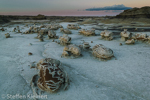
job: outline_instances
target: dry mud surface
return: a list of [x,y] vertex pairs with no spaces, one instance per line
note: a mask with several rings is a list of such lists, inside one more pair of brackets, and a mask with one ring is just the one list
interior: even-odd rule
[[[60,60],[62,63],[64,68],[68,74],[70,81],[69,89],[65,91],[61,89],[56,93],[49,93],[45,92],[41,95],[48,97],[39,98],[37,99],[44,100],[60,100],[58,99],[65,100],[150,100],[150,46],[149,44],[137,42],[135,45],[126,45],[118,39],[113,39],[115,40],[109,41],[101,40],[99,35],[101,31],[96,29],[97,36],[92,36],[88,37],[81,35],[79,35],[78,30],[71,30],[73,33],[68,35],[72,38],[71,44],[75,44],[80,45],[84,42],[82,40],[89,43],[92,47],[97,44],[102,44],[110,48],[114,51],[114,54],[117,59],[113,58],[107,61],[102,61],[93,57],[91,53],[86,51],[82,51],[83,56],[75,59],[71,58],[65,58],[61,57],[62,52],[64,47],[54,42],[46,36],[45,37],[43,42],[41,42],[37,39],[34,38],[38,35],[36,33],[32,34],[24,34],[13,32],[12,31],[14,27],[19,26],[22,33],[30,28],[25,27],[24,23],[20,24],[9,24],[4,27],[6,30],[4,32],[0,31],[0,91],[0,96],[1,100],[11,99],[16,100],[22,99],[16,96],[18,94],[21,96],[25,96],[23,99],[25,100],[30,100],[35,99],[28,95],[32,95],[32,91],[30,86],[30,82],[33,75],[37,74],[37,69],[30,69],[29,65],[32,61],[37,63],[40,59],[47,58],[52,58]],[[95,25],[80,25],[81,28],[91,29]],[[60,28],[55,32],[59,37],[64,34],[60,32]],[[61,24],[65,29],[69,23],[62,22]],[[11,38],[5,38],[5,33],[10,33]],[[30,56],[28,54],[30,52],[34,54]],[[123,44],[122,46],[119,46],[119,42]],[[28,24],[33,26],[33,23]],[[32,43],[32,45],[28,44]],[[90,42],[93,41],[93,43]]]

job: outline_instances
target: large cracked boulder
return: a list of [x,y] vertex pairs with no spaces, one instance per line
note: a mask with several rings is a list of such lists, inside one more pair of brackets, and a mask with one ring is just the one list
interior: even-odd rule
[[74,29],[77,30],[82,28],[75,24],[68,24],[67,27],[69,29]]
[[52,30],[57,30],[58,28],[58,26],[54,26],[56,25],[52,26],[49,28]]
[[105,30],[100,33],[102,39],[108,40],[112,40],[113,38],[113,33],[109,31]]
[[36,33],[40,32],[41,28],[39,27],[37,27],[31,26],[29,29],[24,32],[24,34],[29,34]]
[[60,43],[62,45],[67,45],[71,43],[71,36],[70,38],[67,34],[63,34],[65,35],[59,37]]
[[[37,86],[43,91],[52,92],[57,92],[57,90],[61,89],[59,88],[63,86],[64,88],[64,90],[66,90],[69,84],[69,81],[67,73],[65,72],[61,66],[61,62],[58,60],[50,58],[44,58],[46,59],[41,59],[37,64],[37,66],[35,66],[39,71],[39,78],[35,76],[34,75],[31,81],[31,85],[33,92],[36,92]],[[39,93],[35,93],[33,94],[37,94]],[[39,79],[36,79],[37,78]]]
[[43,42],[41,41],[44,41],[43,36],[44,35],[38,34],[37,37],[39,40],[39,41]]
[[85,35],[86,36],[90,36],[95,35],[95,29],[88,30],[84,29],[82,29],[78,32],[81,34]]
[[113,57],[114,57],[113,51],[109,48],[108,48],[101,44],[97,45],[96,45],[92,48],[92,52],[93,56],[97,57],[95,58],[105,59],[109,59]]
[[58,38],[58,36],[56,36],[56,32],[53,30],[49,30],[48,33],[48,37],[49,39],[54,38]]
[[38,33],[41,29],[40,27],[35,27],[33,28],[34,32],[34,33]]
[[143,41],[149,40],[147,38],[147,34],[143,33],[136,33],[132,35],[132,39]]
[[42,29],[38,32],[43,35],[49,34],[48,33],[48,32],[50,29],[45,28],[47,29]]
[[128,29],[123,29],[125,30],[120,33],[121,37],[121,40],[124,41],[125,41],[131,38],[132,35],[133,34],[128,31],[126,30]]
[[30,29],[28,30],[27,30],[23,33],[26,34],[32,34],[34,31]]
[[135,43],[134,39],[130,39],[128,40],[124,43],[129,45],[130,44],[134,44]]
[[68,29],[60,28],[60,32],[62,32],[66,34],[71,34],[72,32]]
[[63,50],[62,56],[67,57],[72,56],[77,57],[81,56],[81,50],[78,46],[74,45],[67,45],[69,46],[65,46]]
[[55,24],[51,24],[46,26],[47,28],[52,30],[56,30],[63,27],[63,26],[56,23]]

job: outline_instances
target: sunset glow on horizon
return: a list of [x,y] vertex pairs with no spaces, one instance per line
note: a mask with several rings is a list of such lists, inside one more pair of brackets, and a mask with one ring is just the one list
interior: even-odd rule
[[47,12],[11,12],[7,13],[3,12],[2,14],[0,12],[0,15],[30,15],[37,16],[35,15],[41,14],[47,16],[113,16],[118,14],[122,12],[123,11],[51,11]]
[[137,7],[150,6],[147,4],[150,4],[150,1],[146,0],[125,0],[121,1],[115,0],[112,1],[108,0],[103,1],[97,0],[78,0],[74,1],[68,0],[23,0],[1,0],[0,3],[0,15],[36,15],[40,14],[48,16],[104,16],[108,15],[109,16],[113,16],[118,14],[122,12],[124,10],[116,10],[120,8],[118,8],[114,10],[109,9],[109,10],[92,11],[86,11],[86,9],[93,8],[104,8],[116,6],[119,7],[119,5],[123,6],[124,7],[128,7],[132,8]]

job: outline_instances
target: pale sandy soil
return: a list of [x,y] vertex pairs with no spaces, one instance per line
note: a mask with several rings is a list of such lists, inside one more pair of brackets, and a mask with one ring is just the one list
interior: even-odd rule
[[[73,34],[68,35],[72,38],[71,43],[75,44],[80,45],[82,44],[83,40],[90,43],[91,47],[97,44],[102,44],[110,48],[114,51],[114,54],[117,59],[113,58],[107,61],[102,61],[93,57],[91,52],[86,51],[82,51],[83,56],[75,59],[71,58],[60,58],[63,51],[64,46],[58,44],[49,39],[45,35],[44,42],[39,42],[39,40],[34,38],[38,35],[36,33],[32,34],[24,34],[12,32],[13,28],[19,25],[22,33],[23,32],[28,29],[23,22],[23,24],[19,24],[9,25],[3,28],[8,29],[2,33],[0,30],[0,90],[0,94],[1,100],[12,99],[10,95],[14,96],[17,94],[26,96],[25,100],[31,100],[34,98],[27,97],[28,93],[32,95],[32,91],[30,86],[30,82],[33,75],[37,74],[37,70],[32,69],[28,66],[32,62],[37,62],[41,59],[46,58],[52,58],[60,60],[63,64],[63,66],[67,73],[71,82],[69,87],[67,91],[61,90],[56,93],[45,93],[41,94],[47,96],[47,100],[108,100],[150,100],[150,45],[146,43],[140,43],[138,42],[134,45],[126,45],[118,39],[112,40],[114,41],[109,41],[101,40],[99,36],[94,36],[88,37],[81,35],[79,35],[78,30],[71,30]],[[90,29],[94,25],[81,25],[82,28]],[[10,32],[11,38],[5,38],[4,34]],[[63,35],[58,28],[56,32],[59,37]],[[59,23],[66,29],[68,23]],[[96,34],[100,34],[101,31],[96,30]],[[33,52],[33,55],[29,56],[28,53]],[[119,43],[123,43],[123,45],[119,47]],[[16,96],[16,98],[12,100],[19,100]],[[33,45],[29,45],[30,42]],[[40,100],[45,100],[45,98]],[[93,41],[93,43],[90,42]]]

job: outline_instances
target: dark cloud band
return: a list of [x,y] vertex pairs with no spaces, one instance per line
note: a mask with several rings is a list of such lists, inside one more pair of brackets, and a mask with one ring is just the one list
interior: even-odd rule
[[94,11],[107,10],[122,10],[131,9],[131,7],[127,7],[122,4],[120,5],[116,5],[103,7],[96,8],[92,8],[84,9],[87,11]]

